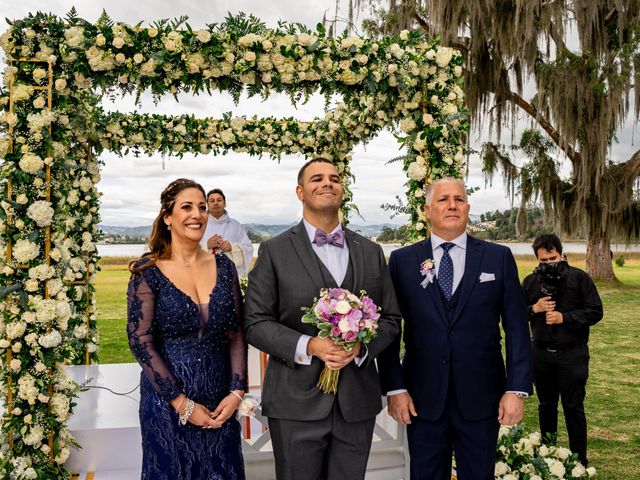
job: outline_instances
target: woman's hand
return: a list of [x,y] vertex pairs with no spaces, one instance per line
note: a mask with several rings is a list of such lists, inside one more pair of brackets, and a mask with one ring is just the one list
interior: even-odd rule
[[[218,426],[211,417],[211,411],[202,405],[194,402],[194,407],[193,411],[189,417],[188,422],[194,425],[204,428],[218,428]],[[170,402],[171,405],[176,411],[180,415],[184,414],[187,407],[188,399],[183,393]]]
[[241,392],[237,394],[231,393],[225,397],[211,414],[211,418],[217,426],[213,428],[220,428],[233,414],[237,409],[241,401],[240,396],[245,392]]
[[209,409],[204,406],[200,404],[196,403],[194,409],[192,413],[188,419],[188,422],[196,426],[204,428],[218,428],[222,425],[218,425],[212,417],[212,413]]

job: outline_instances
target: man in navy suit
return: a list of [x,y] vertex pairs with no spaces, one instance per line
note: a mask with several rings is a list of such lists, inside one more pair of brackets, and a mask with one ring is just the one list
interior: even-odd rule
[[[445,178],[433,182],[426,194],[425,212],[432,225],[432,235],[425,240],[392,252],[390,259],[390,270],[404,322],[405,357],[401,365],[399,338],[378,358],[383,391],[387,393],[389,414],[397,421],[406,424],[411,458],[411,480],[450,480],[452,455],[455,450],[458,479],[489,480],[494,478],[495,455],[499,424],[512,425],[521,420],[524,410],[524,398],[532,392],[531,352],[526,306],[514,259],[508,248],[476,239],[466,233],[469,209],[465,186],[459,179]],[[502,353],[500,322],[504,330],[506,339],[506,369]]]

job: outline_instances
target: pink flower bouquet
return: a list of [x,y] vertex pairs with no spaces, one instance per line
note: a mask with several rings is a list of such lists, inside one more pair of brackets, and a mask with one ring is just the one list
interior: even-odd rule
[[[375,337],[378,326],[379,309],[363,289],[360,293],[360,298],[345,289],[336,288],[320,290],[319,298],[314,299],[314,305],[303,309],[302,322],[316,325],[319,330],[318,336],[322,338],[329,338],[349,351],[353,349],[357,343],[367,344]],[[332,370],[325,366],[320,376],[317,387],[325,393],[336,393],[340,370]]]

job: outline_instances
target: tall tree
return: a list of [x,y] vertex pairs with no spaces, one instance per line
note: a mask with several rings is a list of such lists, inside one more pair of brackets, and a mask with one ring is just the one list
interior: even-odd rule
[[[628,241],[640,237],[640,205],[638,191],[640,172],[640,149],[624,161],[612,162],[608,155],[610,147],[627,120],[637,121],[640,113],[640,2],[636,0],[399,0],[348,0],[358,9],[370,8],[374,19],[363,23],[369,34],[387,33],[418,26],[432,36],[441,35],[444,44],[463,50],[466,60],[465,84],[467,103],[477,125],[488,116],[498,142],[502,125],[509,124],[514,128],[519,112],[525,112],[531,123],[544,130],[570,165],[570,182],[562,182],[547,162],[538,162],[544,169],[530,174],[540,180],[559,181],[558,190],[541,190],[546,209],[553,208],[558,230],[569,235],[587,235],[587,270],[595,278],[615,280],[610,258],[611,239]],[[509,162],[495,161],[493,168],[506,167],[505,174],[513,189],[521,178],[515,175]],[[488,148],[499,154],[500,147],[494,144]],[[523,189],[533,186],[526,182],[519,185]]]

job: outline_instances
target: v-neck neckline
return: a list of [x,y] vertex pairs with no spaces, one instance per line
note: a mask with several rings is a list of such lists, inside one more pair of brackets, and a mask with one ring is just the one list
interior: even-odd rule
[[152,265],[158,270],[160,274],[171,286],[185,297],[190,300],[192,304],[198,307],[201,305],[209,305],[211,301],[213,294],[218,287],[219,283],[219,269],[218,260],[219,259],[215,258],[216,266],[216,282],[209,294],[209,299],[207,303],[201,304],[197,302],[188,294],[181,289],[173,282],[164,273],[157,264]]

